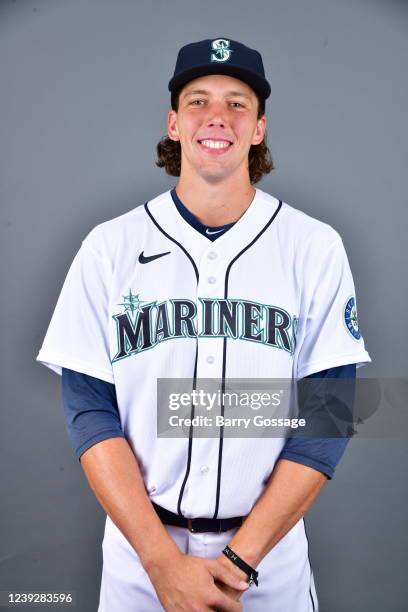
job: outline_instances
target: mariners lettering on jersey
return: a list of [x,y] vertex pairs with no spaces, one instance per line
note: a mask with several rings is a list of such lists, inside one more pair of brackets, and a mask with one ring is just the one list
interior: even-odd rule
[[230,47],[230,41],[225,39],[216,39],[211,42],[211,48],[213,52],[211,54],[211,62],[224,62],[229,60],[231,56],[232,50]]
[[221,299],[199,298],[201,312],[198,311],[196,302],[188,299],[172,299],[160,302],[155,301],[147,302],[139,299],[139,294],[133,294],[130,289],[129,293],[119,305],[124,307],[124,312],[112,316],[116,323],[117,352],[111,363],[149,349],[166,340],[178,338],[208,337],[224,337],[255,342],[286,351],[292,355],[295,349],[298,318],[289,314],[285,309],[276,306],[240,299]]

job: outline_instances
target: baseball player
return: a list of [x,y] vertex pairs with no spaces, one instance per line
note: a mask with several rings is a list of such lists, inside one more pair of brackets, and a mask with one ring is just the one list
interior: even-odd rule
[[345,439],[226,436],[224,425],[219,426],[215,437],[198,437],[192,424],[185,437],[160,437],[157,433],[158,379],[188,379],[195,385],[201,379],[221,380],[223,389],[228,379],[259,379],[354,378],[356,368],[371,361],[358,325],[355,287],[341,237],[335,229],[254,186],[273,167],[266,141],[265,101],[271,94],[260,53],[232,39],[219,38],[187,44],[180,49],[169,87],[171,98],[166,137],[158,143],[158,164],[178,179],[176,186],[127,212],[93,228],[85,237],[69,269],[37,360],[62,376],[64,405],[68,432],[91,487],[107,514],[103,544],[103,568],[98,612],[124,612],[170,610],[205,610],[298,612],[319,610],[303,517],[333,472],[345,448]]

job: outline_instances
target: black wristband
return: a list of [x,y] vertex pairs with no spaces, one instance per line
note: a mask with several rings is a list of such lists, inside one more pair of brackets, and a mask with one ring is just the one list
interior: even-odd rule
[[243,571],[248,575],[249,581],[250,586],[253,582],[258,588],[258,572],[244,561],[237,555],[233,552],[229,546],[226,546],[222,552],[226,556]]

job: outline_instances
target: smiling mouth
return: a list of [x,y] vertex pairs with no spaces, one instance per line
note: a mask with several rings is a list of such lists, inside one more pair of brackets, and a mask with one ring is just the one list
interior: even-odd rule
[[210,139],[202,139],[197,142],[205,149],[220,152],[222,152],[227,150],[234,144],[230,141],[224,140]]

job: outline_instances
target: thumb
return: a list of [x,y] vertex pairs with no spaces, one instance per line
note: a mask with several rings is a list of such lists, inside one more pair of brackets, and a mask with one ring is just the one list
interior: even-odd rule
[[210,571],[214,578],[233,588],[240,590],[246,590],[249,586],[249,584],[237,576],[233,571],[228,569],[216,561],[212,561],[209,566]]

